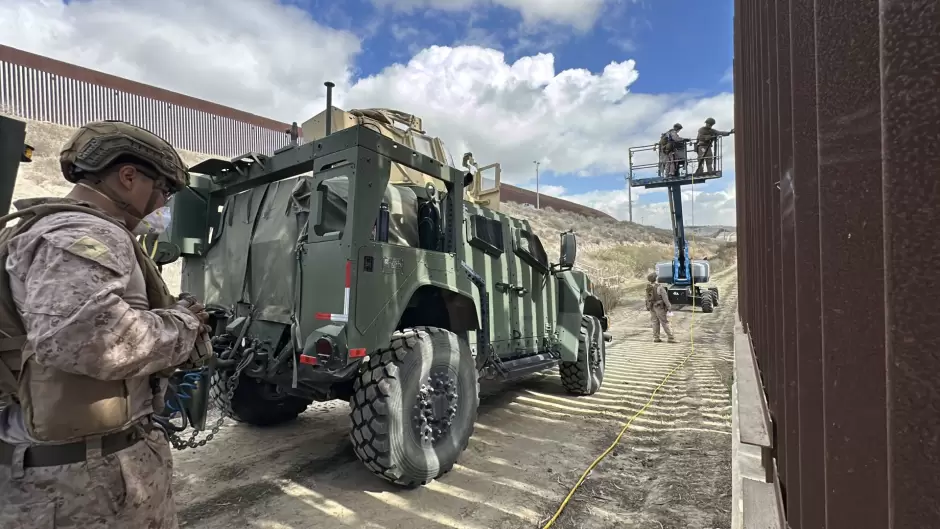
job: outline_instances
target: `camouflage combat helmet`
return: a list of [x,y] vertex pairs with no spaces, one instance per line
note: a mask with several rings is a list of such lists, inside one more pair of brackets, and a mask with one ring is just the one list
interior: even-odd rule
[[710,117],[705,120],[705,124],[708,125],[714,125],[716,122],[714,118]]
[[673,126],[674,130],[678,130],[677,131],[683,128],[681,124],[682,123],[675,123]]
[[653,281],[654,283],[657,278],[657,274],[654,272],[650,272],[647,277],[648,281],[652,283]]
[[134,158],[152,167],[159,175],[164,177],[174,192],[190,184],[189,175],[186,166],[174,148],[165,140],[147,130],[123,121],[106,120],[87,123],[76,131],[64,145],[60,154],[60,165],[64,178],[72,183],[76,183],[84,178],[83,173],[94,173],[100,171],[119,159]]

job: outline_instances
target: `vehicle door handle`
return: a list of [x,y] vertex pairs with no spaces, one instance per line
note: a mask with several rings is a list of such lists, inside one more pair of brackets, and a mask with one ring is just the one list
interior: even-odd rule
[[528,289],[524,287],[512,285],[504,282],[497,282],[493,285],[497,288],[506,291],[514,291],[518,295],[522,296],[528,293]]

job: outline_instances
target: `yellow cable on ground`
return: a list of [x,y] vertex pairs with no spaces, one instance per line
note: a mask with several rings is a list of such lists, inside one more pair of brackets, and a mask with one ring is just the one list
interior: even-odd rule
[[561,514],[574,494],[590,473],[619,443],[622,437],[635,419],[644,413],[653,401],[655,396],[673,374],[684,365],[695,352],[694,347],[692,351],[677,365],[671,370],[654,390],[646,404],[635,414],[628,421],[623,427],[614,442],[599,456],[594,461],[585,471],[581,476],[577,482],[571,489],[555,513],[541,529],[549,529]]
[[[623,427],[611,445],[594,460],[583,473],[564,499],[554,514],[541,529],[547,529],[552,526],[567,506],[569,502],[586,478],[601,461],[608,456],[613,449],[619,444],[623,436],[636,418],[643,414],[652,403],[656,395],[674,373],[684,366],[695,353],[694,342],[694,328],[696,313],[693,309],[689,335],[691,351],[681,362],[671,369],[653,391],[644,406],[633,415]],[[693,230],[691,239],[690,252],[690,260],[693,253],[691,249],[694,245],[695,234]],[[692,183],[692,211],[694,211],[694,177]],[[694,287],[694,272],[692,278]]]

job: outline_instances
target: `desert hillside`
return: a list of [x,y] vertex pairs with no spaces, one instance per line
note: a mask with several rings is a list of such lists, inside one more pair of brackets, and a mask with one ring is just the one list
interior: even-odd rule
[[[536,209],[505,201],[501,210],[511,215],[529,220],[545,247],[551,259],[556,260],[559,250],[559,233],[571,229],[577,234],[579,243],[578,266],[586,271],[599,283],[608,287],[605,297],[608,305],[613,305],[632,288],[642,283],[643,277],[657,261],[670,259],[673,254],[670,231],[628,222],[586,216],[566,211],[557,211],[550,208]],[[57,154],[74,129],[46,122],[27,121],[27,142],[35,148],[34,161],[28,164],[22,164],[14,191],[14,199],[65,194],[72,188],[60,175]],[[692,249],[693,257],[712,256],[717,271],[732,252],[728,244],[711,238],[697,237]],[[179,288],[179,265],[172,265],[164,269],[170,288],[176,293]],[[211,156],[188,151],[179,151],[187,164],[193,165]]]

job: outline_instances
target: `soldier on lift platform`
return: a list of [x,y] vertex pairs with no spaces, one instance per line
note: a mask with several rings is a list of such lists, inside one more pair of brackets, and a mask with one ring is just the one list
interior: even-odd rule
[[713,146],[718,136],[728,136],[734,133],[733,127],[730,131],[721,131],[711,128],[717,121],[710,117],[705,120],[705,125],[698,130],[695,147],[698,158],[697,168],[694,174],[697,176],[703,174],[703,168],[707,163],[707,174],[715,174],[714,163],[715,158]]
[[674,178],[679,176],[679,168],[686,164],[686,145],[689,139],[680,137],[678,132],[684,127],[679,123],[675,123],[673,127],[668,131],[662,134],[659,145],[660,149],[660,167],[663,177],[670,178]]

